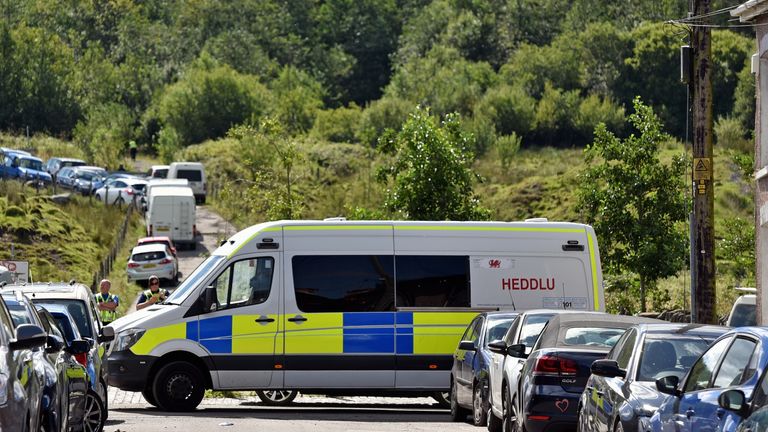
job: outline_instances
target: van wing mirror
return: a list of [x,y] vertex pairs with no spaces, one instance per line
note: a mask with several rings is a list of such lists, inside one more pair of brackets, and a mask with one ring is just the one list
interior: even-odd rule
[[110,326],[105,326],[107,327],[103,327],[99,335],[98,339],[100,343],[107,342],[114,340],[115,334],[114,329]]
[[61,351],[64,347],[64,340],[57,335],[53,334],[49,334],[47,337],[45,349],[45,353],[55,353]]
[[47,340],[47,335],[41,327],[31,324],[20,324],[16,330],[16,339],[9,344],[9,348],[12,350],[31,349],[43,346]]
[[218,305],[215,286],[210,285],[206,287],[204,294],[204,311],[208,312],[218,310]]
[[75,340],[71,342],[69,348],[66,350],[73,355],[86,353],[91,349],[90,343],[86,340],[81,339],[79,340]]

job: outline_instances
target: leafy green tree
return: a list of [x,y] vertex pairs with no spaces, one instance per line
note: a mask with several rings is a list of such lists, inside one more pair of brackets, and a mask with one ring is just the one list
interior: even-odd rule
[[360,141],[372,147],[376,146],[379,138],[388,130],[399,130],[408,117],[409,113],[413,110],[414,104],[402,99],[395,97],[386,96],[378,100],[371,102],[363,111],[357,134]]
[[734,97],[733,117],[737,118],[745,131],[754,131],[755,125],[756,95],[756,82],[755,77],[751,72],[751,67],[747,63],[738,75],[738,82]]
[[528,95],[520,85],[514,86],[503,84],[488,90],[480,101],[475,107],[475,117],[487,118],[493,125],[497,133],[501,135],[509,135],[515,133],[521,136],[528,134],[534,127],[536,103],[535,99]]
[[576,34],[568,33],[558,37],[556,44],[566,44],[571,41],[578,60],[580,86],[588,92],[598,94],[604,97],[615,97],[613,91],[622,71],[624,59],[629,56],[631,47],[630,35],[628,31],[619,30],[612,22],[599,22],[587,26],[583,31]]
[[621,134],[625,121],[625,110],[610,99],[606,98],[601,98],[595,94],[591,94],[581,101],[574,119],[574,127],[587,142],[593,141],[593,132],[599,123],[604,123],[609,131],[617,134]]
[[712,81],[713,85],[713,101],[717,101],[713,105],[713,117],[726,116],[733,112],[736,91],[740,78],[741,73],[744,69],[751,70],[749,61],[752,53],[756,51],[754,39],[743,36],[728,30],[714,30],[712,34],[712,49],[713,71]]
[[316,115],[322,106],[322,99],[324,91],[320,84],[306,73],[292,66],[286,66],[280,73],[277,79],[270,84],[275,97],[271,110],[275,118],[284,126],[286,131],[293,134],[303,133],[311,129]]
[[639,133],[622,140],[610,133],[602,123],[595,129],[595,141],[585,149],[585,162],[588,166],[580,176],[580,185],[578,207],[587,220],[592,223],[598,236],[604,268],[612,275],[630,271],[640,279],[641,309],[645,310],[646,291],[653,289],[658,279],[674,275],[685,266],[687,237],[680,225],[686,218],[684,193],[686,186],[684,180],[686,162],[678,157],[669,166],[659,161],[659,145],[669,138],[662,130],[662,124],[651,108],[636,98],[634,102],[635,112],[629,116],[629,121]]
[[755,279],[755,225],[752,220],[737,218],[726,218],[723,222],[723,231],[717,244],[720,257],[726,261],[726,265],[722,267],[726,272],[733,274],[737,281],[737,285],[753,286]]
[[511,164],[512,160],[519,150],[522,142],[522,140],[518,135],[513,132],[511,135],[501,136],[496,141],[496,147],[500,165],[504,173],[507,173]]
[[344,143],[350,143],[357,142],[357,130],[359,126],[362,113],[361,109],[353,103],[348,107],[343,107],[329,110],[319,111],[310,135],[315,137],[333,142]]
[[448,115],[441,125],[430,113],[428,109],[417,108],[399,132],[389,134],[381,139],[378,148],[380,152],[392,155],[394,159],[390,166],[380,171],[378,177],[381,182],[389,185],[385,206],[389,211],[397,213],[408,219],[419,220],[476,220],[489,218],[489,211],[481,207],[478,198],[473,191],[474,174],[471,168],[473,158],[468,149],[471,145],[470,138],[462,132],[459,116],[454,114]]
[[575,121],[580,101],[578,91],[574,90],[566,91],[556,88],[547,82],[543,95],[536,106],[535,119],[535,136],[540,139],[543,143],[551,145],[562,144],[574,144],[574,134],[576,130]]
[[74,140],[85,152],[93,164],[113,168],[117,168],[125,155],[126,145],[131,136],[134,120],[128,107],[115,103],[111,103],[92,108],[85,116],[85,120],[78,123],[74,131]]
[[[547,46],[538,46],[527,44],[523,44],[514,52],[507,63],[501,67],[499,74],[501,81],[511,84],[522,85],[529,94],[537,99],[542,98],[547,83],[564,90],[571,90],[580,88],[580,68],[576,50],[562,50],[560,43]],[[569,43],[567,40],[562,43]]]

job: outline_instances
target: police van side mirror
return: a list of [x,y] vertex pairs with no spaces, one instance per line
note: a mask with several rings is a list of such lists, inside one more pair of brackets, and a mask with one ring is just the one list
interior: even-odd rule
[[99,335],[98,339],[100,343],[108,342],[114,340],[115,334],[114,329],[110,326],[107,326],[103,327]]
[[204,311],[208,312],[217,310],[218,306],[216,299],[216,291],[214,285],[210,285],[206,287],[204,294]]

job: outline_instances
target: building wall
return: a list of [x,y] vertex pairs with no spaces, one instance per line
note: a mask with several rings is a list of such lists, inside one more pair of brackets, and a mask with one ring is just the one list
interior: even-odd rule
[[[768,289],[768,235],[768,174],[756,180],[755,196],[756,252],[757,313],[759,326],[768,324],[768,295],[763,295],[763,289]],[[755,167],[758,172],[768,165],[768,28],[764,25],[755,26],[758,44],[759,64],[756,78],[757,86],[755,137]],[[755,19],[755,24],[763,24],[768,23],[768,16],[762,15]]]

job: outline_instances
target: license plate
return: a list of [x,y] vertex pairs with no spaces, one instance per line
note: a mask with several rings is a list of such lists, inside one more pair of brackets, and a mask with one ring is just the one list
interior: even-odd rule
[[169,227],[167,226],[159,226],[155,229],[158,231],[169,231]]
[[143,265],[143,268],[153,268],[157,266],[156,264],[147,264]]

